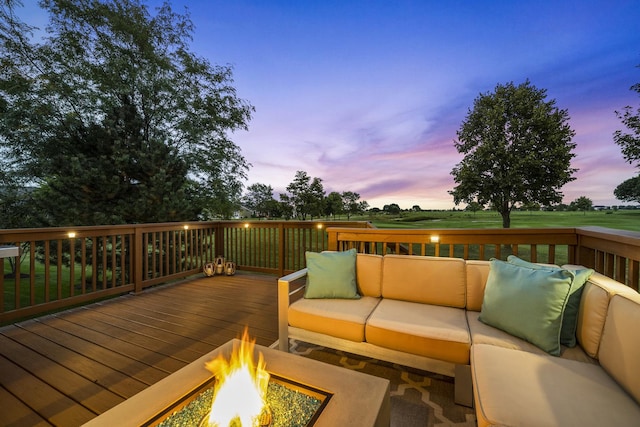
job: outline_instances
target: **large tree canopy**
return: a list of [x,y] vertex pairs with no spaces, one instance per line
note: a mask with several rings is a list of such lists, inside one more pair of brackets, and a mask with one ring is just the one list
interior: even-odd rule
[[504,85],[498,84],[493,93],[479,94],[457,133],[458,139],[454,144],[459,153],[464,154],[464,159],[451,170],[456,185],[451,192],[455,204],[477,202],[481,205],[490,204],[501,214],[504,228],[510,228],[510,213],[516,205],[536,202],[544,205],[562,201],[561,187],[572,180],[576,170],[570,164],[575,146],[572,140],[574,132],[568,124],[568,112],[557,108],[554,100],[546,101],[546,90],[536,88],[528,81],[517,86],[512,83]]
[[[622,112],[615,111],[617,116],[627,128],[630,132],[622,132],[621,130],[617,130],[614,134],[614,142],[620,146],[625,160],[631,164],[636,163],[640,168],[640,106],[635,110],[630,106],[626,106]],[[631,90],[638,92],[640,95],[640,83],[631,86]]]
[[29,28],[15,17],[14,0],[0,0],[0,150],[4,167],[38,189],[32,193],[43,225],[80,225],[187,220],[208,215],[228,215],[240,196],[248,165],[228,134],[246,127],[254,108],[236,96],[230,67],[215,66],[189,50],[193,26],[188,14],[178,14],[166,3],[152,14],[140,0],[41,0],[40,6],[49,13],[50,21],[43,38],[36,40]]
[[[640,167],[640,106],[635,112],[631,106],[626,106],[622,112],[615,111],[617,116],[630,132],[624,132],[617,130],[614,134],[614,142],[620,146],[625,160],[631,164],[636,163],[636,166]],[[614,195],[620,200],[640,203],[640,175],[622,182],[614,191]],[[640,95],[640,83],[631,86],[631,90],[638,92]]]
[[616,187],[614,194],[617,199],[623,201],[640,203],[640,175],[631,178],[626,180]]

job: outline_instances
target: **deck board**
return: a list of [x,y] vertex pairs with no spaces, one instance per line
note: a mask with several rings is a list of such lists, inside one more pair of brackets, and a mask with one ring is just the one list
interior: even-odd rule
[[200,277],[146,291],[137,295],[128,295],[0,328],[0,408],[0,425],[30,426],[35,425],[80,425],[137,393],[240,334],[247,325],[250,334],[260,345],[269,346],[277,339],[277,286],[275,276],[239,272],[234,276]]

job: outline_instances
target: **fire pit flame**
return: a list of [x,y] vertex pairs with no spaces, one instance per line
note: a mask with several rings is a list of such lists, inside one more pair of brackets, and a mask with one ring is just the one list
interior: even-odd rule
[[258,356],[258,362],[254,363],[254,356],[255,340],[250,340],[247,329],[245,329],[239,347],[235,344],[229,361],[222,355],[206,364],[207,369],[211,371],[216,378],[216,385],[208,425],[219,427],[236,426],[251,427],[262,425],[260,419],[265,407],[265,399],[270,376],[266,369],[266,363],[261,352]]

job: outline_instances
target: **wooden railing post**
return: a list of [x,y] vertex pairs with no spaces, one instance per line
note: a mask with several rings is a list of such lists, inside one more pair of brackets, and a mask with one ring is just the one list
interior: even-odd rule
[[280,277],[284,276],[285,268],[285,255],[286,257],[285,250],[286,252],[285,239],[284,225],[281,221],[278,225],[278,269],[279,273],[278,273]]
[[327,231],[328,237],[328,248],[326,248],[330,251],[336,251],[338,250],[337,231],[331,228],[327,228],[326,233]]
[[133,252],[133,266],[134,288],[134,293],[140,293],[143,289],[143,262],[146,252],[143,247],[142,240],[142,229],[139,227],[134,227]]

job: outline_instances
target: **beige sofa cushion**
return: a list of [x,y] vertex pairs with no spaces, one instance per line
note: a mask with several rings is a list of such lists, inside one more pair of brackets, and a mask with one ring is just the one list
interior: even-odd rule
[[478,426],[618,426],[637,426],[640,419],[640,406],[598,365],[590,364],[490,345],[474,344],[471,350],[473,384]]
[[360,295],[375,297],[377,298],[381,296],[382,267],[383,267],[383,257],[379,255],[369,254],[362,254],[357,254],[356,267],[357,285]]
[[485,288],[490,269],[490,261],[470,260],[466,260],[467,286],[467,293],[466,306],[467,310],[481,311]]
[[623,295],[619,294],[612,297],[610,302],[599,351],[599,359],[602,366],[622,387],[634,397],[640,405],[640,334],[638,330],[640,323],[640,295],[636,294],[630,295]]
[[[478,320],[479,312],[471,311],[467,311],[466,315],[471,335],[472,344],[488,344],[516,350],[520,350],[538,354],[547,354],[544,350],[526,341],[501,330],[488,325]],[[583,362],[597,364],[596,360],[588,356],[580,346],[570,348],[562,345],[560,357]]]
[[364,296],[357,300],[331,299],[300,299],[289,306],[288,317],[290,326],[349,340],[359,342],[364,342],[365,322],[380,300],[372,297]]
[[[576,333],[578,342],[589,356],[596,358],[597,356],[610,298],[614,295],[619,293],[626,295],[635,293],[634,290],[610,278],[598,273],[594,273],[585,285],[582,296]],[[562,266],[566,268],[571,268],[577,266]]]
[[422,303],[464,308],[466,303],[466,271],[464,259],[453,258],[399,255],[385,255],[382,279],[382,297],[391,299]]
[[459,364],[469,364],[469,349],[471,344],[464,310],[456,308],[387,299],[383,299],[369,318],[366,326],[365,333],[367,342],[383,347]]

